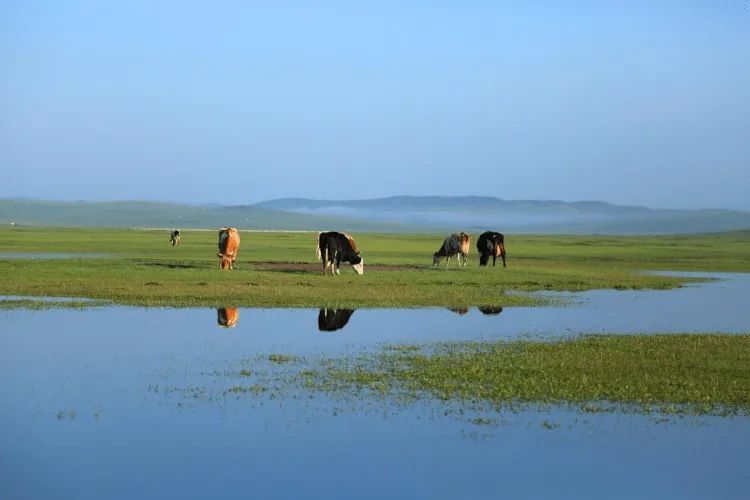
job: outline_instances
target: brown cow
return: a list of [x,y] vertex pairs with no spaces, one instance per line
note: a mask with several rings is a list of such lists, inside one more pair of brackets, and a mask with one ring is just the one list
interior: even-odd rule
[[219,241],[218,243],[219,251],[217,255],[220,259],[220,269],[234,269],[234,263],[238,253],[240,244],[240,239],[239,232],[234,228],[224,227],[219,232]]

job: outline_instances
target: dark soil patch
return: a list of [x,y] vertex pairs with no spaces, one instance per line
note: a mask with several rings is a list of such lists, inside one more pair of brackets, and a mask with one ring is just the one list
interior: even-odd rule
[[[267,262],[252,262],[246,263],[254,268],[266,271],[291,272],[322,272],[322,263],[296,262]],[[410,265],[369,264],[365,263],[365,272],[372,271],[393,271],[416,270],[425,270],[424,266]],[[353,272],[350,265],[342,263],[340,267],[341,273],[348,270]]]
[[141,262],[142,265],[158,267],[165,267],[171,269],[192,269],[205,268],[207,264],[203,263],[186,263],[164,262]]

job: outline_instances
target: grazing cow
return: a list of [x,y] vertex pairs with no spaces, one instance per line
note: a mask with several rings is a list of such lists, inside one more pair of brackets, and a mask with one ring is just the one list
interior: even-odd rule
[[316,253],[321,260],[323,265],[323,274],[325,274],[330,265],[331,270],[331,274],[340,274],[339,268],[341,261],[350,263],[357,274],[363,274],[364,270],[363,268],[364,262],[354,241],[350,235],[336,232],[321,232],[318,236],[318,247]]
[[337,309],[321,308],[318,317],[318,325],[319,331],[335,331],[345,327],[354,311],[353,309]]
[[452,234],[445,239],[440,249],[433,254],[433,266],[437,265],[442,257],[446,257],[446,266],[448,265],[451,257],[455,255],[459,266],[462,265],[466,266],[466,261],[470,245],[470,236],[462,231],[460,234]]
[[234,228],[224,227],[219,232],[219,240],[218,245],[219,251],[217,255],[220,259],[220,269],[234,269],[234,263],[237,256],[240,244],[240,239],[239,232]]
[[172,246],[176,246],[179,245],[180,241],[180,232],[177,228],[170,233],[170,242]]
[[503,311],[503,307],[493,306],[488,306],[486,307],[478,307],[479,310],[482,314],[487,315],[498,315]]
[[477,242],[477,247],[480,259],[480,266],[487,266],[490,255],[491,255],[493,260],[493,266],[495,266],[496,257],[501,256],[503,263],[503,267],[506,267],[506,253],[504,245],[504,235],[497,232],[488,231],[481,234]]
[[225,307],[227,308],[217,308],[217,322],[220,327],[225,328],[230,328],[235,327],[237,323],[239,318],[239,312],[237,308]]

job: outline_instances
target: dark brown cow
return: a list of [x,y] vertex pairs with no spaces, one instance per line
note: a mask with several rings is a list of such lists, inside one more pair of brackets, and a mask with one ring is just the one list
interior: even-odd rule
[[506,267],[506,253],[504,245],[504,235],[501,233],[489,231],[482,233],[477,241],[477,249],[479,253],[480,261],[480,266],[487,266],[491,254],[493,261],[493,266],[495,266],[496,258],[500,256],[503,262],[503,267]]

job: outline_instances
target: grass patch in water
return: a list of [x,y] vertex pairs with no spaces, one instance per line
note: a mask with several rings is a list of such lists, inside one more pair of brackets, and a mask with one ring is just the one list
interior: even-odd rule
[[605,335],[550,342],[513,341],[507,342],[464,342],[440,344],[420,349],[386,348],[382,352],[350,359],[325,360],[320,367],[299,372],[303,386],[317,390],[391,396],[408,399],[429,396],[444,400],[489,403],[495,405],[540,404],[573,404],[587,411],[605,411],[629,406],[638,411],[666,413],[729,414],[750,412],[750,334],[681,334],[677,335]]
[[267,357],[269,361],[276,364],[283,364],[295,362],[299,361],[301,359],[296,356],[280,354],[271,354]]
[[230,388],[225,391],[225,394],[240,394],[247,393],[257,395],[261,394],[267,391],[267,388],[261,384],[252,384],[254,385],[244,386],[237,385]]

